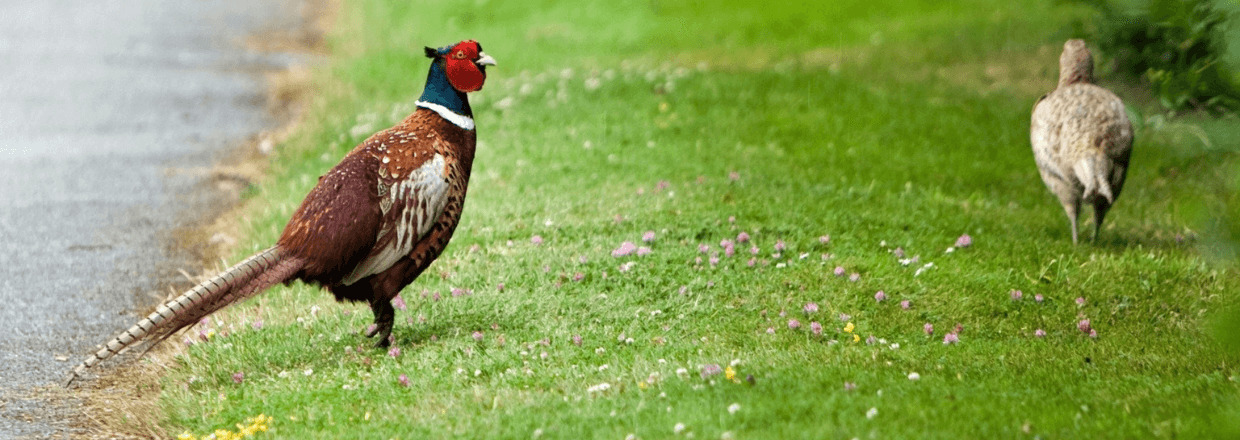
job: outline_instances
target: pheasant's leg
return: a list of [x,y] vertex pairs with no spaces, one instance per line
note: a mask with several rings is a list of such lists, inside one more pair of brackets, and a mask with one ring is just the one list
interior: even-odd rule
[[1093,202],[1094,212],[1094,232],[1093,241],[1096,242],[1099,236],[1102,223],[1111,205],[1104,200],[1100,201]]
[[387,347],[390,343],[389,338],[393,326],[395,311],[389,300],[381,299],[376,299],[370,303],[373,312],[375,317],[375,327],[373,331],[367,333],[367,337],[378,336],[379,338],[374,347],[380,348]]
[[1078,241],[1078,230],[1077,226],[1078,222],[1079,205],[1079,201],[1073,200],[1065,200],[1063,203],[1063,207],[1070,223],[1072,240],[1074,246]]

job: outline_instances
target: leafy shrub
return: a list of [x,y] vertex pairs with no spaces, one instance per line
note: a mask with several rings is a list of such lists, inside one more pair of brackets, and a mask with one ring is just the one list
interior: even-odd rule
[[1215,5],[1211,0],[1077,0],[1098,10],[1097,20],[1089,28],[1101,53],[1118,73],[1140,77],[1147,82],[1164,107],[1171,111],[1199,109],[1217,113],[1240,109],[1240,90],[1236,76],[1223,59],[1226,49],[1224,30],[1229,21],[1229,14]]

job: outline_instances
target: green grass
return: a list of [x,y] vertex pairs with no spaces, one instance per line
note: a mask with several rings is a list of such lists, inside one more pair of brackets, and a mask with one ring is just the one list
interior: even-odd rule
[[[372,319],[365,305],[334,305],[329,294],[301,284],[269,292],[222,315],[218,323],[231,335],[196,345],[165,378],[166,427],[204,433],[268,413],[271,438],[572,438],[672,438],[678,422],[697,438],[1077,438],[1209,437],[1236,432],[1237,355],[1212,336],[1214,316],[1237,303],[1235,270],[1207,262],[1196,246],[1194,212],[1226,201],[1217,192],[1235,165],[1237,126],[1231,121],[1192,120],[1140,123],[1129,182],[1097,244],[1071,245],[1063,213],[1037,177],[1028,147],[1028,117],[1033,100],[1053,86],[1063,29],[1082,12],[1065,5],[979,1],[833,2],[828,5],[753,5],[744,1],[546,2],[346,2],[332,39],[334,57],[318,78],[318,95],[305,125],[272,156],[271,177],[254,192],[243,255],[272,243],[304,194],[351,146],[410,112],[428,67],[419,47],[476,37],[498,61],[484,90],[472,96],[481,139],[463,221],[446,253],[403,294],[409,308],[397,314],[395,359],[358,334]],[[745,231],[753,237],[714,267],[699,250]],[[610,252],[626,240],[639,244],[645,230],[657,233],[648,256],[613,258]],[[699,377],[703,365],[734,363],[737,380]],[[904,267],[891,252],[898,246],[920,261]],[[945,252],[965,232],[974,239],[972,247]],[[945,345],[942,336],[959,322],[959,344]],[[861,343],[843,330],[839,314],[848,314]],[[1076,327],[1086,317],[1099,334],[1092,340]],[[826,327],[821,337],[808,331],[810,321]],[[861,279],[833,276],[837,265]],[[1008,298],[1013,288],[1025,292],[1023,302]],[[780,240],[788,247],[778,258],[771,253]],[[470,289],[472,295],[452,297],[452,288]],[[761,250],[750,268],[750,244]],[[261,317],[261,331],[246,324]]]

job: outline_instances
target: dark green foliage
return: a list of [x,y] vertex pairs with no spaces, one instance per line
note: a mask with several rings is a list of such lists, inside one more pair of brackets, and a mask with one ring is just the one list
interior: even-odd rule
[[1233,111],[1240,107],[1240,91],[1235,74],[1223,59],[1226,48],[1224,32],[1231,17],[1211,0],[1092,0],[1080,2],[1093,6],[1098,13],[1092,26],[1085,26],[1102,53],[1118,73],[1138,76],[1148,82],[1152,92],[1168,111],[1196,109],[1219,113]]

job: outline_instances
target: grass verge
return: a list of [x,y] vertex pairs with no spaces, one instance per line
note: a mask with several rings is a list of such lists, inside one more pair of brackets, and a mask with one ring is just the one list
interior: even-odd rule
[[[316,79],[320,92],[304,126],[276,151],[268,179],[252,193],[243,252],[269,245],[315,180],[357,142],[411,112],[427,69],[418,47],[476,37],[499,61],[484,91],[472,97],[481,138],[463,223],[442,258],[402,295],[394,353],[375,351],[359,333],[372,319],[366,306],[332,304],[330,296],[304,284],[274,290],[223,314],[201,330],[211,341],[195,344],[165,378],[162,400],[172,431],[210,432],[264,413],[273,417],[267,436],[285,438],[507,438],[736,437],[783,438],[1170,437],[1218,435],[1236,426],[1223,407],[1236,401],[1236,358],[1211,336],[1213,312],[1234,305],[1235,272],[1202,259],[1187,211],[1216,199],[1214,190],[1235,166],[1235,121],[1141,119],[1129,183],[1098,243],[1072,247],[1062,213],[1034,172],[1027,137],[1030,106],[1053,85],[1062,28],[1081,13],[1068,5],[973,2],[839,2],[812,8],[727,2],[592,3],[543,1],[496,4],[370,2],[345,4],[330,42],[334,60]],[[625,241],[650,248],[647,256],[612,256]],[[955,246],[962,233],[972,237],[971,247]]]

